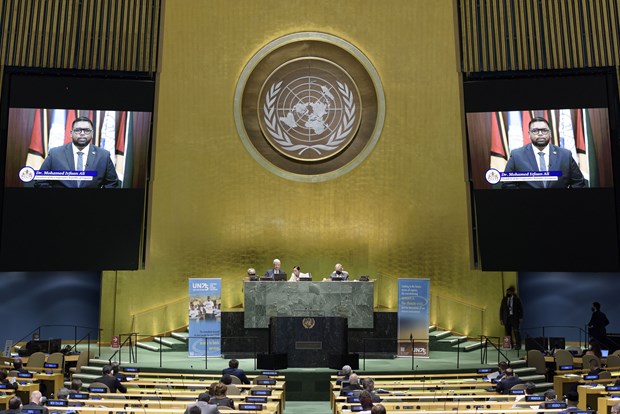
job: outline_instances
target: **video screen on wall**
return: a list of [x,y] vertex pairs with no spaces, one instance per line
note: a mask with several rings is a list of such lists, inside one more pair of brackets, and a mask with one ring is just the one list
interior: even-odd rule
[[473,217],[472,234],[474,238],[476,264],[484,270],[593,271],[613,271],[619,268],[618,248],[617,191],[613,183],[618,179],[614,167],[618,146],[617,81],[612,69],[586,73],[552,72],[525,72],[521,74],[471,75],[464,82],[468,160]]
[[[147,112],[83,109],[9,108],[5,178],[5,187],[70,188],[144,188],[146,181],[146,159],[150,137],[152,114]],[[79,169],[73,157],[73,139],[87,141],[91,149],[87,154],[83,155],[83,168]],[[76,133],[72,130],[77,120],[86,126]]]
[[[608,108],[567,108],[565,109],[525,110],[467,113],[467,126],[471,158],[472,180],[474,189],[502,188],[507,189],[543,189],[613,187]],[[542,167],[538,148],[549,147]]]
[[56,72],[33,72],[23,68],[6,68],[3,76],[2,93],[0,157],[3,187],[0,194],[2,210],[0,226],[0,270],[132,270],[144,266],[144,250],[147,194],[149,182],[155,82],[150,76],[133,74],[105,75],[76,71]]

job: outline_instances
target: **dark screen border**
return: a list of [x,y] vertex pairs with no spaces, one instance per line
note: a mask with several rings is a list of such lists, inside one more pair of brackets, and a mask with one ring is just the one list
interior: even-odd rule
[[[486,271],[620,271],[620,260],[618,252],[618,215],[616,207],[619,200],[618,187],[574,190],[474,190],[471,178],[471,160],[467,143],[468,176],[472,206],[472,236],[474,243],[474,266]],[[607,107],[609,112],[610,142],[614,183],[619,182],[618,153],[619,146],[618,91],[615,68],[598,68],[586,70],[556,71],[527,71],[516,73],[480,73],[464,75],[463,92],[465,115],[470,112],[488,112],[527,109],[535,110],[555,108]]]
[[[82,189],[71,190],[27,189],[1,188],[0,193],[1,218],[0,229],[0,270],[135,270],[144,267],[147,214],[147,194],[149,190],[154,117],[155,75],[146,73],[106,72],[96,71],[35,69],[18,67],[5,67],[3,72],[0,117],[0,179],[4,184],[9,107],[34,108],[87,108],[144,112],[152,112],[150,142],[147,148],[146,183],[144,188],[105,191]],[[75,222],[81,227],[84,237],[76,237]]]

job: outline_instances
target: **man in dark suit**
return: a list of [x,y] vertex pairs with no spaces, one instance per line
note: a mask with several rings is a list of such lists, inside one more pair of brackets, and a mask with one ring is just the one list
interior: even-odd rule
[[500,307],[500,321],[505,329],[505,335],[512,337],[514,331],[514,341],[513,346],[516,350],[521,348],[520,324],[523,318],[523,307],[521,302],[515,292],[515,288],[511,285],[507,290],[505,295],[502,300]]
[[41,410],[42,414],[46,414],[49,412],[48,408],[42,405],[41,401],[43,397],[41,392],[39,391],[33,391],[30,396],[30,400],[29,404],[23,405],[22,408],[22,412],[26,412],[27,409],[34,409]]
[[349,383],[345,385],[344,383],[342,386],[342,391],[361,391],[364,389],[360,386],[359,382],[359,378],[357,374],[353,373],[349,376]]
[[515,385],[520,384],[521,380],[516,376],[514,374],[512,368],[508,368],[503,379],[496,385],[496,389],[497,393],[502,394],[509,394],[510,389]]
[[21,412],[22,400],[18,397],[16,396],[9,399],[8,404],[8,409],[6,410],[0,411],[0,414],[16,414]]
[[1,370],[0,368],[0,384],[2,384],[4,388],[16,390],[18,389],[18,384],[16,381],[8,379],[8,372],[6,369],[2,368]]
[[23,374],[27,374],[30,372],[25,368],[23,366],[23,364],[21,359],[20,358],[16,358],[13,362],[13,369],[18,372]]
[[263,277],[268,278],[270,278],[276,281],[285,281],[287,280],[287,276],[286,272],[281,269],[281,264],[280,260],[276,258],[273,262],[273,268],[266,271]]
[[250,381],[243,370],[239,368],[239,361],[235,359],[231,359],[229,362],[229,368],[222,369],[222,375],[233,375],[237,377],[244,384],[250,384]]
[[592,307],[592,315],[590,320],[588,323],[588,332],[589,336],[597,341],[602,345],[606,346],[607,341],[606,332],[606,326],[610,323],[608,319],[605,314],[600,310],[601,306],[599,302],[593,302]]
[[508,173],[515,172],[552,172],[559,171],[561,174],[556,181],[503,181],[502,188],[529,188],[533,189],[548,188],[586,188],[585,180],[570,151],[556,146],[549,143],[551,138],[551,130],[546,119],[539,117],[534,117],[529,124],[529,132],[531,143],[512,151],[504,172]]
[[127,391],[126,387],[113,375],[113,370],[111,365],[105,365],[102,369],[103,376],[96,378],[93,382],[99,382],[104,384],[108,386],[110,393],[116,393],[118,390],[122,393],[126,393]]
[[39,171],[69,171],[78,172],[85,171],[90,172],[94,171],[96,174],[91,181],[65,180],[37,180],[34,186],[44,188],[119,188],[119,181],[109,151],[91,144],[93,133],[93,125],[91,120],[85,117],[77,117],[73,123],[71,132],[72,142],[50,150]]

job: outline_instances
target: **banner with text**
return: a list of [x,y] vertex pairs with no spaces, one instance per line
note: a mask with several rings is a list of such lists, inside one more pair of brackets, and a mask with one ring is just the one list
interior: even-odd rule
[[217,278],[189,278],[189,332],[188,351],[190,357],[204,357],[206,352],[207,356],[221,357],[221,279]]
[[400,356],[412,356],[429,357],[429,313],[430,279],[398,279],[398,349],[397,354]]

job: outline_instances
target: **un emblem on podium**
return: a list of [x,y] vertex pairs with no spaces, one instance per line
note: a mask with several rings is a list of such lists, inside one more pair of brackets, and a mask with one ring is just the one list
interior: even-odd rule
[[265,168],[282,177],[298,181],[325,181],[346,173],[357,167],[372,151],[380,136],[385,115],[385,105],[382,85],[376,71],[368,58],[357,48],[345,40],[324,33],[304,32],[285,36],[266,45],[248,62],[239,79],[235,94],[235,122],[241,140],[252,157]]
[[305,329],[313,329],[315,325],[315,319],[310,317],[309,317],[302,319],[302,324]]

